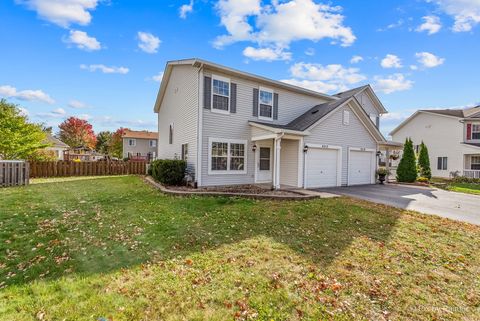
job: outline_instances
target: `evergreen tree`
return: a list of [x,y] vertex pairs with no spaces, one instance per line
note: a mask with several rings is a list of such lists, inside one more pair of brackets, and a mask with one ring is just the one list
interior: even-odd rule
[[426,145],[422,142],[420,146],[420,150],[418,158],[418,163],[421,177],[425,177],[429,179],[431,179],[431,171],[429,157],[428,149]]
[[397,182],[414,182],[417,178],[417,172],[415,155],[412,142],[410,138],[407,138],[405,142],[402,159],[401,159],[397,169]]

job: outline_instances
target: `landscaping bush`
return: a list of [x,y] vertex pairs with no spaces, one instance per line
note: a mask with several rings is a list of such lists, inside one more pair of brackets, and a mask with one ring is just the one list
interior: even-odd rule
[[428,149],[426,145],[422,142],[420,146],[420,150],[418,158],[418,164],[420,175],[421,176],[430,180],[432,176],[431,171],[429,157]]
[[397,169],[397,182],[407,182],[411,183],[416,181],[417,175],[417,171],[415,155],[411,139],[407,138],[405,142],[402,159],[401,159]]
[[480,184],[480,179],[476,178],[470,178],[463,176],[457,176],[452,179],[452,182],[457,183],[463,183],[476,184]]
[[429,182],[429,178],[425,177],[421,177],[423,176],[417,178],[417,182],[423,183],[427,183]]
[[181,185],[184,179],[186,170],[186,162],[182,160],[154,160],[151,165],[151,169],[152,177],[163,184],[170,185]]

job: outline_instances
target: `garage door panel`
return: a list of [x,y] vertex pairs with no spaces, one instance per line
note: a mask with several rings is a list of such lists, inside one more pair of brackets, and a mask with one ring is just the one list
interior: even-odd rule
[[337,186],[337,180],[339,168],[337,167],[339,151],[335,149],[315,149],[313,148],[308,151],[306,168],[307,175],[306,179],[307,187],[328,187]]
[[373,163],[373,152],[367,151],[359,151],[351,150],[349,160],[349,185],[353,185],[372,184],[373,169],[372,171]]

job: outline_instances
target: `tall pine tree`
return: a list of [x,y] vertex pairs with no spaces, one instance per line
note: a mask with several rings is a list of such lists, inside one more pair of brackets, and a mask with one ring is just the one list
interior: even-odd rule
[[405,142],[402,159],[401,159],[397,169],[397,182],[415,182],[417,178],[417,171],[415,155],[412,142],[410,138],[407,138]]
[[427,178],[430,180],[432,176],[431,171],[429,157],[428,149],[422,140],[422,142],[420,146],[420,150],[418,158],[418,164],[420,172],[420,176],[423,177]]

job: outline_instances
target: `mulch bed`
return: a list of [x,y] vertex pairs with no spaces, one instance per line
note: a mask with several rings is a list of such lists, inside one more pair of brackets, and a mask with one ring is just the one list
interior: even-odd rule
[[171,190],[181,191],[200,192],[209,192],[226,193],[239,194],[237,193],[246,194],[274,195],[291,196],[297,196],[302,194],[293,191],[283,190],[273,190],[269,188],[253,185],[233,185],[235,186],[212,187],[207,187],[195,188],[187,186],[164,186]]

